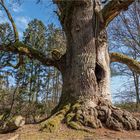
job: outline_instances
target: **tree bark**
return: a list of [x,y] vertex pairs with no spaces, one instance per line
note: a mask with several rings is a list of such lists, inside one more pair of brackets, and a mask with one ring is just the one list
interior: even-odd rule
[[85,0],[76,2],[71,8],[68,2],[66,6],[72,10],[66,18],[62,20],[64,30],[66,34],[67,40],[67,50],[63,67],[62,72],[63,83],[62,94],[58,106],[54,109],[51,117],[46,121],[42,123],[42,130],[47,130],[52,131],[56,129],[62,122],[66,123],[69,127],[86,131],[89,131],[89,128],[97,128],[105,126],[112,129],[116,130],[127,129],[127,130],[138,129],[140,128],[140,122],[129,113],[114,107],[111,103],[111,97],[109,88],[110,82],[110,70],[109,65],[110,63],[107,42],[107,35],[105,30],[102,25],[102,21],[100,16],[95,9],[100,7],[99,1]]
[[70,27],[65,25],[65,27],[67,38],[68,43],[66,57],[67,60],[65,66],[63,74],[62,72],[63,80],[63,84],[64,82],[61,100],[62,102],[67,97],[68,99],[72,98],[75,100],[83,100],[87,99],[88,101],[90,100],[96,102],[95,100],[96,96],[101,97],[103,97],[110,101],[111,101],[111,98],[109,88],[109,80],[110,76],[109,59],[107,41],[107,37],[105,29],[100,29],[101,25],[100,17],[99,17],[93,9],[97,6],[95,2],[89,1],[87,1],[87,5],[82,7],[81,5],[75,7],[73,10],[71,21],[72,26]]

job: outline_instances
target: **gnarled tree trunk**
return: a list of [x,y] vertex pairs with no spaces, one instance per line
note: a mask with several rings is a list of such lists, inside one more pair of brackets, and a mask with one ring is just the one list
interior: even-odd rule
[[121,110],[112,106],[111,101],[111,97],[109,88],[110,82],[110,77],[109,58],[107,42],[107,35],[105,30],[102,25],[103,25],[103,20],[101,16],[97,11],[97,8],[100,8],[99,2],[89,0],[83,1],[75,1],[74,5],[71,9],[71,12],[67,18],[63,22],[63,27],[65,31],[67,38],[67,51],[65,57],[65,61],[63,61],[62,75],[63,79],[63,87],[62,94],[59,105],[55,108],[53,116],[45,122],[42,123],[42,129],[50,130],[54,129],[62,122],[66,123],[69,126],[76,129],[89,130],[88,127],[94,128],[98,128],[104,126],[117,130],[124,129],[140,129],[139,122],[137,119],[132,117],[129,113]]
[[94,3],[93,3],[89,5],[91,6],[76,6],[73,10],[73,12],[71,20],[71,25],[72,23],[71,29],[68,25],[68,29],[66,29],[68,45],[68,50],[66,54],[66,62],[64,70],[62,73],[63,79],[63,84],[64,82],[63,88],[62,95],[60,103],[61,105],[61,102],[75,101],[79,100],[84,102],[86,104],[92,104],[97,105],[97,103],[99,99],[97,98],[103,98],[108,100],[106,101],[111,101],[109,86],[110,76],[109,60],[107,42],[106,32],[104,29],[100,30],[100,25],[97,24],[101,23],[98,18],[94,11]]

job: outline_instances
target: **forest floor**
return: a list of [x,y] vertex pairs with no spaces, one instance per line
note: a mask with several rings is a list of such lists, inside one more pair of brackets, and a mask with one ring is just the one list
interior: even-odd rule
[[[98,129],[93,130],[93,133],[91,133],[80,131],[75,130],[67,128],[66,127],[62,125],[61,129],[57,132],[56,133],[52,133],[40,132],[39,129],[39,125],[33,125],[29,124],[31,125],[26,125],[19,129],[14,132],[6,134],[0,134],[0,140],[140,140],[140,131],[114,131],[107,129],[104,128]],[[140,118],[140,113],[135,113],[133,114],[139,118]]]
[[25,125],[23,128],[13,133],[5,134],[0,135],[0,140],[140,140],[140,132],[138,131],[122,131],[124,132],[113,131],[106,129],[100,129],[94,130],[92,134],[85,132],[79,131],[75,131],[70,129],[64,130],[62,130],[56,133],[52,133],[38,132],[37,126],[29,125]]

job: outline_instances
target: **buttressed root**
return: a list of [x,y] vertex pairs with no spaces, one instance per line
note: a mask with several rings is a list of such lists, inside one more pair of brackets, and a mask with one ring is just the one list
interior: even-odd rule
[[96,107],[87,107],[81,103],[79,102],[76,103],[72,105],[67,105],[47,120],[42,123],[41,124],[41,130],[44,130],[48,132],[53,132],[59,129],[59,128],[61,124],[62,123],[66,124],[69,127],[77,130],[81,130],[91,132],[91,130],[96,128],[107,127],[107,128],[120,131],[121,130],[139,130],[140,128],[140,120],[139,120],[131,115],[132,114],[128,112],[112,106],[112,105],[104,103],[103,102],[98,104]]

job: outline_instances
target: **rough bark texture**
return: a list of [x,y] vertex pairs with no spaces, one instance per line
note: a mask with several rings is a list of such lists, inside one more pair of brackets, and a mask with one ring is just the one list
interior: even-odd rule
[[[94,128],[107,127],[111,129],[118,130],[124,129],[129,130],[133,130],[140,129],[140,121],[133,117],[130,113],[126,112],[114,107],[111,103],[111,97],[109,88],[110,80],[109,58],[107,42],[107,37],[106,32],[102,25],[101,15],[97,12],[101,9],[99,1],[87,0],[82,0],[75,3],[72,7],[73,1],[70,3],[66,2],[67,10],[63,16],[63,19],[61,19],[67,38],[67,51],[65,57],[62,74],[63,80],[63,85],[62,94],[59,105],[54,109],[53,114],[48,120],[42,123],[41,131],[42,130],[52,131],[57,129],[62,122],[68,126],[72,128],[86,131],[90,131],[89,127],[90,128]],[[59,4],[59,8],[62,4],[62,0]],[[66,10],[61,7],[61,11]],[[69,9],[71,12],[66,13]]]
[[109,58],[108,54],[107,41],[106,32],[104,29],[100,30],[101,23],[100,18],[94,9],[96,8],[97,4],[96,2],[90,0],[85,2],[87,4],[81,5],[76,5],[73,9],[73,13],[71,13],[71,25],[73,26],[68,25],[65,23],[64,27],[66,31],[67,39],[68,43],[66,57],[66,61],[64,71],[62,72],[64,87],[63,85],[63,90],[61,99],[62,103],[67,97],[68,99],[72,98],[75,100],[86,100],[86,98],[89,103],[89,100],[96,102],[95,99],[97,96],[101,97],[101,96],[110,100],[109,81],[109,75],[110,77],[109,70]]

